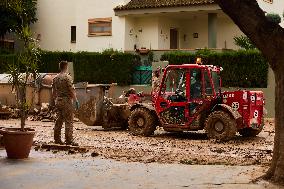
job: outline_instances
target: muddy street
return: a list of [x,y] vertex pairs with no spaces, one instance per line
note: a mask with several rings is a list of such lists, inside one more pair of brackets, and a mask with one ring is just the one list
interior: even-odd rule
[[[79,122],[75,123],[74,135],[80,146],[88,149],[90,157],[92,152],[104,158],[113,159],[128,162],[139,162],[148,163],[152,162],[163,163],[177,163],[193,165],[197,164],[208,165],[258,165],[265,166],[269,165],[272,155],[274,132],[273,120],[266,120],[264,131],[258,136],[254,138],[245,138],[237,135],[233,140],[225,143],[220,143],[212,140],[208,140],[204,132],[169,133],[158,128],[153,137],[145,137],[133,136],[126,131],[116,130],[104,130],[100,127],[89,127]],[[54,122],[28,121],[26,125],[37,130],[34,142],[34,146],[45,144],[53,141],[53,130]],[[1,127],[14,127],[19,124],[18,120],[0,120]]]
[[[36,188],[47,189],[56,188],[67,189],[74,188],[78,189],[93,188],[113,189],[130,188],[144,189],[161,188],[165,189],[180,188],[222,188],[226,189],[231,188],[252,188],[259,189],[266,188],[275,189],[279,187],[264,181],[254,183],[250,182],[262,172],[263,168],[256,166],[233,166],[235,167],[220,165],[213,166],[205,165],[191,165],[169,164],[163,164],[155,163],[147,164],[135,162],[127,162],[104,159],[99,157],[94,158],[90,157],[80,157],[80,154],[71,155],[65,156],[60,151],[57,155],[50,152],[43,153],[32,150],[30,159],[24,160],[12,160],[6,159],[4,150],[0,150],[0,177],[1,189],[32,189]],[[60,153],[65,158],[57,158]]]

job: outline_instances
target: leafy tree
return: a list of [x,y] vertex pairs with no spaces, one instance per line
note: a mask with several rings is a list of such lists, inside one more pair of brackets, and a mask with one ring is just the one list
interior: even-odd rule
[[248,37],[241,35],[242,36],[237,36],[233,38],[234,40],[235,45],[236,45],[246,50],[255,49],[257,48],[255,46]]
[[[18,26],[22,24],[21,22],[27,23],[28,25],[37,21],[36,16],[36,0],[23,0],[19,2],[18,1],[17,7],[14,8],[16,9],[12,9],[8,6],[9,2],[13,2],[12,1],[6,0],[1,0],[0,5],[0,38],[4,38],[2,37],[8,32],[15,32]],[[19,11],[21,11],[21,15],[19,13]],[[24,17],[20,17],[22,15],[24,15]]]
[[277,24],[281,23],[281,18],[279,14],[273,13],[268,13],[266,16],[268,20]]
[[273,156],[271,165],[267,173],[263,178],[268,179],[273,179],[274,181],[279,183],[284,182],[284,108],[284,70],[284,29],[277,23],[267,18],[263,10],[259,6],[256,0],[215,0],[226,14],[230,17],[246,36],[248,36],[250,39],[266,58],[269,62],[270,66],[274,72],[276,85],[275,90],[275,132]]
[[18,38],[23,42],[24,46],[21,52],[17,55],[17,59],[12,63],[8,65],[8,72],[10,75],[9,79],[12,85],[16,92],[17,96],[17,100],[21,115],[21,129],[24,130],[26,117],[29,106],[26,97],[26,88],[31,80],[36,78],[36,73],[38,68],[38,64],[40,53],[39,49],[37,45],[37,41],[32,37],[32,32],[30,28],[31,17],[27,12],[27,0],[6,0],[3,4],[6,8],[8,12],[12,12],[17,19],[17,24],[13,26],[13,30]]

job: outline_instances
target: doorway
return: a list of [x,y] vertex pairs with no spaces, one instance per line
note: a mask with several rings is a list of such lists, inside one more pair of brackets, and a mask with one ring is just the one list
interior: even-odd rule
[[177,28],[171,28],[170,31],[170,49],[178,49],[178,32]]

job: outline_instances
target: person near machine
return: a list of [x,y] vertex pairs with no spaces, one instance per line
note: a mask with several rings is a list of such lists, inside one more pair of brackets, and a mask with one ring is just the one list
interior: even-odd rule
[[53,80],[52,90],[53,98],[55,101],[55,106],[57,114],[57,116],[54,129],[54,142],[57,144],[63,144],[62,140],[61,139],[61,131],[63,123],[65,122],[65,142],[67,145],[71,145],[78,146],[78,144],[74,142],[73,135],[73,126],[74,110],[73,103],[75,100],[77,110],[79,107],[79,103],[77,99],[75,89],[73,83],[72,77],[67,73],[68,67],[68,62],[66,61],[61,61],[59,64],[60,72]]

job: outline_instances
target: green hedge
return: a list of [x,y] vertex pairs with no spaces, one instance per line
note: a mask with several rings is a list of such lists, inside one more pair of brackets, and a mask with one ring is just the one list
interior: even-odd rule
[[127,53],[115,52],[117,53],[94,53],[82,52],[76,54],[74,61],[75,79],[77,81],[88,81],[92,83],[117,83],[120,85],[127,85],[131,84],[132,80],[132,75],[136,62],[139,61],[139,57],[135,55]]
[[[139,56],[128,53],[117,52],[117,51],[112,52],[110,51],[102,53],[94,52],[80,52],[76,53],[68,52],[56,52],[42,51],[39,67],[39,72],[44,73],[58,73],[58,64],[61,60],[72,61],[74,64],[75,82],[87,81],[90,83],[117,83],[120,85],[127,85],[131,84],[132,80],[132,74],[134,70],[135,65],[139,62]],[[6,64],[15,60],[16,55],[0,55],[0,73],[4,73],[6,70]]]
[[14,54],[5,54],[1,55],[0,53],[0,73],[4,73],[6,71],[7,63],[15,61],[16,57]]
[[[118,52],[107,52],[103,53],[91,52],[80,52],[76,53],[68,52],[55,52],[43,51],[41,57],[39,68],[39,72],[47,72],[51,73],[58,72],[58,61],[65,60],[74,62],[75,80],[76,82],[87,81],[91,83],[109,83],[116,82],[120,85],[128,85],[132,83],[132,77],[135,65],[139,62],[139,57],[136,55]],[[168,60],[172,64],[176,64],[193,63],[197,57],[203,57],[204,64],[217,65],[223,67],[224,71],[221,74],[223,82],[223,86],[228,87],[235,87],[254,88],[258,87],[263,88],[267,87],[267,82],[268,64],[260,53],[254,50],[246,51],[231,51],[218,53],[207,50],[203,50],[196,53],[180,52],[163,53],[161,60]],[[4,73],[6,68],[6,64],[15,60],[17,56],[9,54],[11,55],[0,55],[0,73]]]
[[39,68],[39,72],[42,73],[57,73],[59,70],[59,62],[63,60],[65,60],[71,62],[74,60],[74,55],[77,53],[67,52],[56,52],[46,51],[42,51],[40,58]]
[[171,64],[185,64],[194,63],[197,57],[201,57],[204,64],[221,66],[224,69],[221,73],[223,85],[225,87],[232,87],[255,88],[267,88],[268,67],[268,63],[264,58],[259,51],[255,50],[250,50],[246,51],[242,50],[238,51],[228,51],[219,53],[206,50],[202,50],[195,53],[183,52],[174,52],[166,53],[162,55],[161,60],[167,60]]

